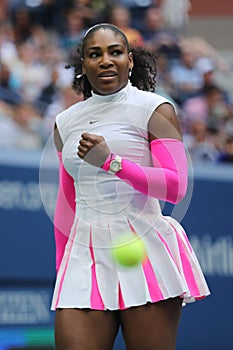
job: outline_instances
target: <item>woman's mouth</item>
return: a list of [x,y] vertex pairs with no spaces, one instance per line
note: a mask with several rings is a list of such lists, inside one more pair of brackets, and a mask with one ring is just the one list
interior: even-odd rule
[[117,74],[115,71],[103,71],[105,72],[101,72],[98,76],[99,78],[103,78],[107,79],[115,77]]

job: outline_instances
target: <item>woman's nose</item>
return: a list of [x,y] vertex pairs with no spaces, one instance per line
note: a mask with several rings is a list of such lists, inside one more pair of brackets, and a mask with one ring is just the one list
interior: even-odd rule
[[107,54],[103,54],[101,62],[101,65],[105,67],[107,66],[107,67],[111,65],[112,65],[112,61],[110,56],[108,55],[110,54],[105,53]]

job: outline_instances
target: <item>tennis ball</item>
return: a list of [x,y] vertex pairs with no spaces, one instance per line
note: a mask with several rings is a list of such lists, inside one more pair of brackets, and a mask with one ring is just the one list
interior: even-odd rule
[[137,265],[141,263],[144,259],[146,255],[145,252],[145,248],[143,243],[140,238],[132,236],[133,235],[125,234],[127,235],[123,235],[117,239],[112,249],[113,256],[117,263],[125,267],[132,267]]

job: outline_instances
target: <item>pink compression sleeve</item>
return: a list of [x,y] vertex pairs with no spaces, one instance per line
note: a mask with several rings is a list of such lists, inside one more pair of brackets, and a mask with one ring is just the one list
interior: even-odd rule
[[54,216],[54,229],[56,248],[56,270],[58,270],[64,253],[65,246],[67,242],[70,231],[74,220],[75,210],[75,195],[74,182],[73,178],[69,175],[64,167],[62,160],[62,152],[57,152],[59,159],[59,185],[57,198]]
[[[141,166],[126,159],[122,159],[122,169],[115,175],[129,184],[137,190],[152,197],[172,203],[179,203],[185,195],[187,188],[187,160],[185,150],[182,142],[176,139],[165,138],[154,140],[150,143],[153,167]],[[110,158],[109,156],[102,167],[105,171],[109,169]]]

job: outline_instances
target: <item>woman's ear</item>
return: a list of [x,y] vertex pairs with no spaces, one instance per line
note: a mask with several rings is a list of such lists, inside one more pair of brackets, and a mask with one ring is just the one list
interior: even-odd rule
[[134,65],[133,59],[133,55],[131,51],[128,56],[129,60],[129,68],[131,71]]

